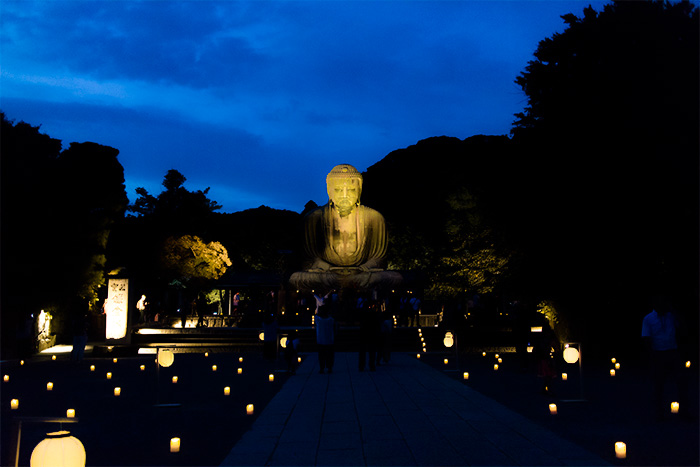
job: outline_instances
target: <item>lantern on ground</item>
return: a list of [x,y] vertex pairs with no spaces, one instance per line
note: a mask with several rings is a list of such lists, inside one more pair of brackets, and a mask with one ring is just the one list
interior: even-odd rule
[[114,396],[120,396],[121,392],[121,388],[119,387],[115,387],[114,390]]
[[91,365],[90,367],[90,371],[93,372],[95,371],[95,365]]
[[243,370],[243,369],[239,367],[237,370],[237,374],[242,374]]
[[230,386],[229,388],[228,386],[224,388],[224,394],[225,396],[229,396],[230,394]]
[[5,382],[9,382],[9,375],[4,375],[3,377],[3,381]]
[[568,377],[568,374],[566,373],[562,373],[561,377],[562,381],[567,381]]
[[170,439],[170,452],[175,453],[179,452],[180,450],[180,438],[176,437]]
[[269,382],[274,382],[274,374],[269,374],[268,377]]
[[690,368],[691,364],[691,362],[690,361],[686,361],[685,366],[686,368]]
[[252,404],[248,404],[246,407],[246,412],[248,415],[252,415],[254,412],[254,405]]
[[68,418],[75,418],[75,409],[67,409],[66,416]]
[[174,354],[171,350],[165,349],[158,349],[157,360],[158,364],[163,367],[169,367],[173,364],[174,360]]
[[449,361],[446,357],[444,360],[444,364],[447,365]]
[[172,383],[175,384],[178,382],[178,376],[173,376],[172,379]]
[[679,412],[679,403],[677,402],[672,402],[671,405],[671,413],[673,413],[675,414]]
[[46,386],[47,391],[52,391],[53,389],[53,382],[48,382]]
[[557,408],[556,404],[552,403],[553,404],[549,404],[549,410],[552,415],[556,415],[557,413]]
[[444,340],[443,338],[443,343],[446,348],[451,348],[454,344],[454,337],[453,333],[448,331],[445,335]]
[[47,437],[38,444],[32,452],[30,460],[30,467],[36,467],[54,465],[59,465],[69,467],[85,466],[86,460],[86,453],[83,445],[77,438],[70,436],[70,432],[66,431],[57,431],[59,432],[47,433]]
[[217,365],[212,365],[212,371],[215,371],[213,372],[217,371]]
[[468,380],[469,378],[469,374],[468,372],[464,372],[463,374],[463,378],[464,380]]
[[12,399],[11,402],[11,410],[17,410],[19,405],[19,403],[18,399]]
[[280,345],[281,347],[286,349],[287,343],[287,337],[285,336],[280,339]]
[[145,371],[145,365],[140,365],[140,371]]
[[616,442],[615,445],[615,450],[616,458],[622,459],[626,458],[626,444],[623,442]]

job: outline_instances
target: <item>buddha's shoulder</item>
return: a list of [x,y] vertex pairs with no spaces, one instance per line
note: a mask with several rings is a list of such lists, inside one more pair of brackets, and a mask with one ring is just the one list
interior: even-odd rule
[[384,218],[383,218],[382,214],[372,208],[362,205],[359,206],[359,211],[361,215],[365,217],[365,219],[374,219],[383,221]]

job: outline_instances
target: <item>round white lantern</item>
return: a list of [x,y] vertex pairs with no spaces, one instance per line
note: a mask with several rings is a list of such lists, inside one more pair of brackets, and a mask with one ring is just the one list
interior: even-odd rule
[[70,432],[66,431],[57,431],[59,432],[47,433],[47,438],[43,440],[36,446],[32,452],[30,460],[30,467],[37,467],[55,465],[59,465],[67,467],[79,466],[83,467],[86,463],[86,453],[83,445],[77,438],[70,436]]
[[579,358],[579,352],[576,348],[570,347],[569,347],[564,350],[563,355],[564,360],[568,363],[572,364],[577,362]]
[[281,347],[286,349],[287,343],[288,340],[286,336],[280,339],[280,345]]
[[160,366],[165,367],[169,367],[173,364],[174,360],[174,354],[171,350],[163,349],[159,349],[158,353],[157,360]]
[[452,332],[447,331],[443,340],[444,346],[448,348],[452,347],[454,343],[454,337],[452,333]]

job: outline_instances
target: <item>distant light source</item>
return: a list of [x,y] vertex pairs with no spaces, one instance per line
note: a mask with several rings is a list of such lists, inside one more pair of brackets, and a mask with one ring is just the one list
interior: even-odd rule
[[288,340],[287,337],[282,337],[280,340],[280,345],[281,347],[286,349],[287,341]]
[[57,358],[57,356],[56,355],[52,355],[52,360],[56,360]]
[[117,363],[118,361],[118,359],[117,358],[113,358],[113,363]]
[[69,409],[71,408],[67,409],[66,416],[68,418],[75,418],[75,409]]
[[70,436],[70,432],[66,431],[57,431],[59,432],[47,433],[47,437],[38,444],[31,453],[30,464],[31,467],[55,466],[57,465],[69,467],[85,466],[86,458],[85,450],[83,445],[77,438]]
[[616,363],[616,359],[614,356],[612,359],[611,357],[611,361],[614,365]]
[[237,370],[237,374],[242,374],[243,370],[243,369],[239,367]]
[[556,404],[552,403],[550,404],[549,405],[549,410],[552,415],[556,415],[557,413],[557,408]]
[[19,400],[17,399],[12,399],[11,402],[11,410],[17,410],[19,405]]
[[565,361],[566,362],[572,364],[577,362],[579,358],[579,350],[573,347],[566,347],[563,353],[563,357]]
[[532,326],[531,328],[531,332],[534,333],[541,333],[543,329],[542,326]]
[[7,374],[3,376],[3,381],[5,382],[9,382],[10,376],[9,378],[9,374],[8,376]]
[[48,382],[46,386],[47,391],[51,391],[53,390],[53,386],[54,386],[53,382]]
[[614,377],[616,373],[615,369],[610,369],[610,376],[613,377]]
[[616,370],[620,369],[620,363],[615,363],[615,368]]
[[269,373],[268,378],[270,382],[274,382],[274,374],[270,374]]
[[239,362],[243,362],[244,358],[243,360],[243,357],[239,357]]
[[217,371],[217,365],[212,365],[212,371],[215,371],[213,372]]
[[448,364],[448,360],[446,357],[444,360],[444,364],[447,365]]
[[493,367],[495,371],[498,370],[499,366],[498,364],[494,364]]
[[174,360],[174,354],[171,350],[167,349],[159,349],[158,351],[157,358],[158,364],[163,367],[169,367],[173,364]]
[[90,371],[93,372],[94,372],[96,367],[94,366],[96,365],[91,365],[90,367]]
[[685,366],[686,368],[690,368],[691,364],[691,362],[690,361],[686,361]]
[[248,415],[252,415],[254,412],[254,405],[252,404],[248,404],[246,407],[246,412]]
[[454,342],[454,338],[453,333],[448,331],[445,335],[444,340],[443,338],[443,343],[446,348],[449,348],[453,346]]
[[263,341],[264,339],[264,332],[260,332],[258,336],[259,338],[259,340]]
[[419,352],[417,355],[416,353],[416,358],[419,359],[421,358],[421,356]]
[[112,374],[111,372],[107,372],[106,375],[106,379],[110,380],[112,378]]
[[180,439],[179,437],[175,437],[170,439],[170,451],[171,453],[175,453],[180,452]]
[[121,392],[121,388],[119,387],[115,387],[114,390],[114,396],[120,396]]
[[568,377],[568,374],[566,373],[562,373],[561,377],[562,381],[567,381]]
[[468,380],[469,378],[469,374],[468,372],[464,372],[463,374],[463,378],[464,380]]
[[482,356],[486,357],[484,356],[486,356],[486,352],[482,352]]
[[145,371],[145,365],[140,365],[140,371]]
[[178,376],[173,376],[172,379],[172,383],[175,384],[178,382]]

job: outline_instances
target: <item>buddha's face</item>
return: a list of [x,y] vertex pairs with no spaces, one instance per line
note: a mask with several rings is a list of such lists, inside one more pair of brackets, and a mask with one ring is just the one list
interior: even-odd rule
[[360,187],[358,179],[350,178],[343,178],[345,179],[330,180],[327,187],[329,197],[333,204],[339,212],[342,217],[352,212],[358,203],[360,196]]

